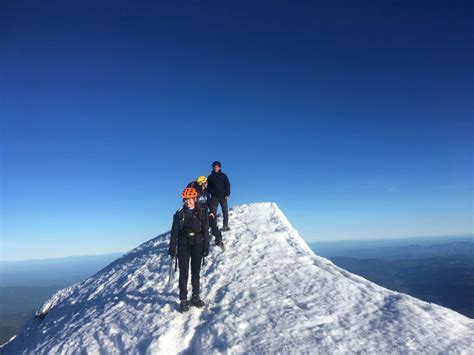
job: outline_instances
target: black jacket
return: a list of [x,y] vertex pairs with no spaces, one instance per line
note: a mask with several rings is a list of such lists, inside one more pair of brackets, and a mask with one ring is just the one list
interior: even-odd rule
[[231,185],[228,178],[226,174],[221,171],[217,173],[213,171],[208,178],[208,186],[209,194],[213,197],[218,198],[222,198],[230,195],[230,189]]
[[209,222],[207,209],[203,209],[197,205],[196,206],[191,214],[185,213],[184,208],[181,209],[176,212],[173,218],[173,222],[170,240],[170,250],[176,250],[177,244],[186,244],[190,245],[195,244],[204,243],[204,248],[209,250]]

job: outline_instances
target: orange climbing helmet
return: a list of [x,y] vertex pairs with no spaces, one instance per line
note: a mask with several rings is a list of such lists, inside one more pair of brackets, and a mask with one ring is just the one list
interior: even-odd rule
[[185,188],[182,193],[181,195],[183,199],[185,199],[196,198],[198,194],[197,193],[196,189],[192,188]]

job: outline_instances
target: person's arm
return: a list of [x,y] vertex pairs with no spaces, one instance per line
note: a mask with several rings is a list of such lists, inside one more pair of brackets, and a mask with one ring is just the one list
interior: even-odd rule
[[205,191],[206,196],[207,200],[206,201],[206,205],[209,210],[211,209],[211,196],[209,192],[209,188],[206,188]]
[[179,225],[179,213],[176,213],[173,218],[173,220],[170,238],[169,255],[173,257],[175,257],[177,253],[177,244],[179,233],[180,226]]
[[224,175],[225,179],[224,178],[225,192],[225,196],[228,197],[230,196],[231,190],[231,185],[229,180],[227,176],[228,175]]
[[208,185],[207,186],[208,196],[211,197],[211,190],[213,185],[213,181],[212,174],[208,176],[208,180],[207,181]]

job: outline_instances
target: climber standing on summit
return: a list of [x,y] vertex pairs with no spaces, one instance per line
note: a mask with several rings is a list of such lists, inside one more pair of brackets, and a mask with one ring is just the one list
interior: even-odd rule
[[209,252],[209,222],[207,209],[200,207],[196,200],[198,195],[197,191],[193,188],[185,188],[182,195],[184,206],[174,214],[170,240],[169,255],[173,258],[178,257],[179,263],[179,288],[180,308],[181,312],[185,312],[189,310],[189,303],[187,297],[187,290],[189,275],[189,265],[191,260],[191,275],[192,293],[191,304],[199,308],[206,304],[200,299],[200,275],[201,265],[204,257],[208,256]]
[[223,216],[223,230],[226,231],[230,230],[228,223],[228,199],[230,195],[230,191],[231,185],[228,178],[226,174],[221,171],[221,163],[218,161],[213,161],[212,166],[213,171],[208,177],[208,190],[211,197],[210,206],[210,212],[213,216],[217,215],[218,204],[220,204],[222,210]]

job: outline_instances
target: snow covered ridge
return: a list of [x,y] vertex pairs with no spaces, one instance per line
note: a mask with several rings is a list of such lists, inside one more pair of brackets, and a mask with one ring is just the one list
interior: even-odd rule
[[231,231],[223,233],[227,249],[212,248],[202,274],[202,296],[209,305],[204,309],[191,308],[190,312],[182,314],[177,311],[177,279],[171,288],[167,286],[170,259],[167,254],[169,234],[163,234],[141,245],[88,279],[56,293],[39,311],[45,317],[30,319],[20,334],[0,349],[3,354],[123,354],[222,353],[235,354],[242,353],[265,354],[285,353],[338,354],[357,352],[378,354],[471,353],[474,348],[474,321],[451,310],[399,293],[390,291],[337,267],[326,259],[315,256],[274,203],[258,203],[233,207],[230,214]]

